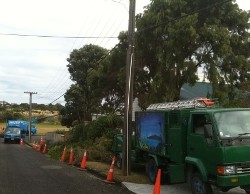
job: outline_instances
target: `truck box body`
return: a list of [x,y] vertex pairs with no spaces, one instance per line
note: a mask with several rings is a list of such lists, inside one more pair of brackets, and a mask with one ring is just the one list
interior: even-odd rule
[[[8,126],[15,127],[13,126],[19,127],[22,133],[28,133],[29,131],[29,122],[22,120],[8,120],[7,125]],[[31,131],[32,134],[36,134],[37,130],[37,127],[36,129],[35,125],[32,124]]]
[[[186,149],[187,124],[188,118],[191,110],[174,110],[172,111],[153,111],[137,112],[135,113],[136,117],[136,128],[135,130],[137,142],[137,148],[142,150],[151,152],[165,157],[173,162],[180,163],[184,162]],[[182,120],[184,122],[179,122]]]

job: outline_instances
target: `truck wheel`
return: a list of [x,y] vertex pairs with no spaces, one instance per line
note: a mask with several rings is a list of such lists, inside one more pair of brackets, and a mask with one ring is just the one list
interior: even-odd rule
[[147,167],[148,168],[147,170],[149,179],[151,183],[154,183],[156,178],[157,172],[157,167],[156,163],[154,159],[149,159]]
[[191,180],[191,186],[192,194],[213,194],[213,192],[210,184],[206,183],[203,182],[199,173],[198,174],[197,172],[193,174]]

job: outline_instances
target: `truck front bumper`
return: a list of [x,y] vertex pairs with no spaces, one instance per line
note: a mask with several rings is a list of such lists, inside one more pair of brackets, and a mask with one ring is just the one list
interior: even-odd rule
[[236,175],[220,176],[218,174],[217,179],[217,185],[220,187],[235,187],[239,186],[250,185],[250,174],[234,174]]
[[20,136],[14,136],[8,135],[3,137],[5,138],[3,139],[10,141],[19,141],[20,140]]

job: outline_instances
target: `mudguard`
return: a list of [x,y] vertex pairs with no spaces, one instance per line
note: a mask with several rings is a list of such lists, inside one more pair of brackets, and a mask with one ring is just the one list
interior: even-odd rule
[[207,173],[206,169],[203,164],[201,160],[200,159],[187,156],[185,159],[186,164],[189,164],[195,166],[199,171],[202,178],[203,182],[207,182],[208,178],[207,180]]

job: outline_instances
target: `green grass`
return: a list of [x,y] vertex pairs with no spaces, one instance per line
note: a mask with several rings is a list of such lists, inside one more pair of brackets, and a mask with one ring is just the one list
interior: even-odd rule
[[66,129],[68,128],[59,124],[44,123],[39,123],[35,125],[37,126],[35,127],[40,128],[38,127],[45,128],[53,128],[51,129],[55,128],[53,129],[58,128]]
[[37,130],[37,134],[46,134],[48,132],[54,132],[59,130],[60,131],[65,130],[63,131],[68,131],[68,128],[64,126],[62,126],[59,124],[42,123],[41,123],[37,124],[36,123]]

